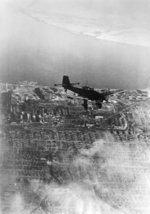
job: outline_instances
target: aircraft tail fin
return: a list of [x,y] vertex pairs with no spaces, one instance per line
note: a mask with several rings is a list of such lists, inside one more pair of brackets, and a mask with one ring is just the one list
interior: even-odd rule
[[64,75],[63,78],[62,82],[62,86],[67,89],[71,84],[70,83],[69,77]]
[[54,86],[57,86],[62,85],[60,86],[64,87],[65,90],[69,89],[73,86],[75,85],[79,85],[81,83],[78,82],[74,83],[70,83],[70,80],[68,76],[64,75],[62,80],[62,84],[54,84]]

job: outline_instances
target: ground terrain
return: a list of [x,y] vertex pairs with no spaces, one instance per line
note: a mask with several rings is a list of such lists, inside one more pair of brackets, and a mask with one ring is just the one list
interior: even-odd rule
[[[150,192],[149,181],[150,166],[149,157],[150,150],[149,146],[150,140],[150,131],[149,127],[150,119],[149,105],[150,105],[148,90],[132,90],[120,91],[109,97],[109,103],[104,103],[102,109],[97,109],[93,103],[89,103],[89,110],[85,111],[80,100],[73,94],[64,92],[62,88],[51,88],[47,86],[40,86],[36,83],[23,82],[16,85],[5,85],[1,86],[2,101],[1,106],[1,180],[1,213],[8,213],[93,213],[133,213],[144,214],[149,212],[149,196]],[[41,94],[35,94],[35,88],[40,88]],[[11,90],[11,100],[8,95]],[[73,96],[73,100],[67,97]]]

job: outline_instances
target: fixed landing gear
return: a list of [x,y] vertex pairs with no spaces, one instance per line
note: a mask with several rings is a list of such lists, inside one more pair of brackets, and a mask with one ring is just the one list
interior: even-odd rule
[[[85,110],[88,110],[88,101],[89,100],[85,99],[84,100],[83,104],[82,104]],[[96,104],[97,108],[100,109],[102,108],[102,102],[101,101],[97,101]]]
[[84,99],[84,103],[82,104],[85,110],[88,110],[88,100],[86,99]]
[[101,101],[97,101],[96,104],[96,105],[100,110],[102,107],[102,102]]

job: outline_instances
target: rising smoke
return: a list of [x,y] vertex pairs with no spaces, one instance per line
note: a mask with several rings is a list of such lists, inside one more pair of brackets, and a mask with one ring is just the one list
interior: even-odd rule
[[[16,193],[11,201],[11,205],[8,214],[28,214],[32,213],[73,214],[122,214],[133,213],[148,214],[150,210],[149,201],[150,196],[149,171],[149,154],[150,152],[146,142],[135,141],[129,142],[115,142],[113,138],[109,134],[107,138],[108,139],[96,141],[90,149],[81,150],[79,155],[72,160],[68,159],[68,161],[64,155],[64,160],[62,160],[63,166],[67,175],[65,175],[68,179],[61,184],[54,182],[49,184],[38,180],[33,180],[29,181],[25,179],[21,179],[15,183],[17,188]],[[60,163],[60,169],[62,166]]]

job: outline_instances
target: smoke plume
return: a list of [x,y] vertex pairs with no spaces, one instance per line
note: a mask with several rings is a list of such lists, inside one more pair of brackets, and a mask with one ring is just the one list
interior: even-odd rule
[[64,160],[56,166],[61,168],[60,170],[64,169],[66,182],[64,180],[61,185],[55,182],[47,183],[37,180],[29,180],[22,178],[16,182],[16,193],[11,201],[11,205],[8,214],[16,213],[19,214],[21,213],[26,214],[34,213],[71,214],[122,214],[133,213],[148,214],[150,210],[149,201],[150,192],[149,173],[149,166],[150,162],[149,155],[150,151],[147,142],[133,141],[119,142],[115,142],[113,138],[109,134],[106,140],[97,140],[90,149],[85,149],[81,150],[79,155],[72,159],[64,155]]

